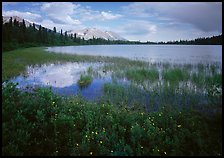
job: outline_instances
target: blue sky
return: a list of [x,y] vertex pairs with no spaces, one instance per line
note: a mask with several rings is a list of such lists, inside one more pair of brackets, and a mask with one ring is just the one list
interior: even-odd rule
[[94,27],[106,31],[112,31],[117,33],[128,40],[151,41],[160,41],[194,39],[194,38],[218,35],[222,33],[222,2],[2,2],[2,14],[6,16],[11,16],[15,15],[49,28],[53,29],[54,25],[58,30],[63,29],[63,31],[70,30],[77,30],[89,27]]

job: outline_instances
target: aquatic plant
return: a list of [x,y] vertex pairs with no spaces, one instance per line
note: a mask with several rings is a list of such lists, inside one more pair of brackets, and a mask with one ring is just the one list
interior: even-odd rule
[[151,82],[155,82],[154,81],[159,79],[159,74],[157,70],[155,69],[130,69],[126,71],[125,75],[129,80],[133,80],[137,82],[143,82],[145,80],[150,80]]
[[82,88],[86,87],[90,85],[93,79],[91,75],[85,75],[81,74],[80,78],[77,83],[78,83],[78,85]]
[[[97,57],[47,53],[41,48],[29,48],[27,49],[17,50],[3,53],[3,79],[8,79],[25,71],[25,66],[30,65],[55,62],[79,61],[85,61],[90,62],[99,61],[107,63],[100,71],[104,70],[106,72],[110,71],[115,79],[112,83],[108,83],[104,85],[104,95],[97,101],[87,101],[80,94],[72,97],[62,97],[55,95],[50,89],[39,88],[31,92],[22,92],[16,88],[15,84],[5,82],[2,86],[2,126],[3,136],[2,151],[3,155],[69,155],[73,156],[92,155],[133,155],[131,156],[141,155],[222,155],[222,85],[222,74],[217,71],[218,66],[198,65],[194,66],[190,65],[172,65],[168,63],[156,63],[152,64],[140,61],[133,61],[121,58]],[[82,74],[78,83],[81,87],[88,86],[92,81],[96,70],[91,67],[87,70],[87,74]],[[123,85],[119,84],[116,80],[124,77],[129,78],[131,84]]]
[[171,83],[176,83],[180,81],[187,81],[190,77],[189,72],[187,70],[183,69],[182,70],[179,68],[176,68],[172,69],[164,70],[162,73],[163,79],[170,82]]

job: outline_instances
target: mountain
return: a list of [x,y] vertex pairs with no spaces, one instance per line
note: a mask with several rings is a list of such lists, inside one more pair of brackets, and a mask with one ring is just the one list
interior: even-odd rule
[[117,40],[127,41],[126,39],[111,31],[104,31],[94,28],[87,28],[85,29],[79,30],[69,31],[66,33],[71,34],[76,34],[77,37],[84,38],[86,40],[87,40],[95,38],[101,38],[107,40],[112,40],[110,41]]
[[[77,37],[84,38],[86,40],[96,38],[101,38],[107,40],[112,40],[110,41],[118,40],[127,41],[126,39],[120,36],[116,33],[111,31],[102,31],[98,29],[94,28],[85,28],[87,29],[77,30],[73,30],[67,31],[68,35],[71,34],[75,34],[76,32]],[[12,22],[15,19],[21,23],[23,22],[23,19],[17,16],[3,16],[3,24],[8,23],[11,17],[12,17]],[[33,22],[27,21],[29,20],[24,19],[26,27],[30,27],[28,26],[33,25]],[[38,31],[40,25],[36,24],[35,23],[35,27]],[[46,28],[48,29],[46,30],[52,30],[50,29]]]
[[[18,20],[18,22],[21,23],[23,22],[23,18],[16,16],[2,16],[3,18],[3,24],[8,23],[11,17],[12,17],[12,21],[13,23],[15,18],[17,22]],[[24,19],[25,23],[25,26],[28,27],[31,25],[32,26],[33,26],[33,22],[27,21],[29,20]],[[36,24],[35,23],[35,27],[38,31],[40,25]],[[49,30],[51,29],[46,28]]]
[[[12,23],[14,20],[15,19],[20,23],[24,22],[23,21],[23,19],[17,16],[3,16],[3,24],[8,23],[11,17],[12,17]],[[33,24],[27,20],[24,19],[26,27],[28,27]]]

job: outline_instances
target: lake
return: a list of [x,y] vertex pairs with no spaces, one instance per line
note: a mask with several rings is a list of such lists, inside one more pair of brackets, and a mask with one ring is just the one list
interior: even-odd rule
[[[213,101],[221,101],[217,98],[222,90],[222,85],[220,85],[220,77],[222,73],[222,46],[201,46],[179,45],[98,45],[92,46],[78,46],[50,47],[46,50],[58,53],[65,53],[83,55],[93,55],[122,57],[134,60],[141,60],[150,62],[145,65],[134,64],[133,61],[126,65],[117,66],[122,63],[110,63],[100,61],[96,62],[73,62],[37,65],[27,66],[27,75],[20,75],[10,80],[15,83],[19,83],[18,88],[25,90],[31,90],[36,87],[51,87],[54,93],[64,96],[68,96],[80,94],[87,100],[97,100],[101,98],[108,100],[111,102],[116,101],[121,102],[125,100],[130,104],[141,103],[147,110],[158,109],[160,105],[163,101],[176,106],[201,105],[210,104],[210,99],[208,96],[212,87],[212,91],[217,91],[217,96],[214,97]],[[93,78],[91,84],[84,88],[81,87],[77,84],[82,74],[90,74]],[[158,72],[158,76],[154,81],[149,79]]]
[[72,54],[87,55],[102,56],[117,57],[121,57],[128,58],[134,60],[140,60],[152,62],[161,62],[184,63],[189,63],[193,64],[202,63],[210,63],[215,62],[222,63],[222,45],[89,45],[87,46],[68,46],[52,47],[48,47],[47,50],[51,52],[60,53]]

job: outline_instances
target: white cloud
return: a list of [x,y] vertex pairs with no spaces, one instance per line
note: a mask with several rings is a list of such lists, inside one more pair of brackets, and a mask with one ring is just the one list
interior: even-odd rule
[[74,14],[80,17],[81,21],[94,21],[92,20],[101,21],[106,21],[118,19],[124,16],[120,15],[122,14],[117,14],[113,13],[110,11],[101,11],[101,12],[97,10],[92,10],[91,7],[85,7],[80,5],[80,7],[74,10]]
[[40,20],[41,19],[41,15],[32,13],[30,12],[23,12],[12,10],[10,11],[3,11],[3,16],[17,16],[30,21],[32,22],[36,22]]
[[157,31],[157,26],[154,24],[149,23],[151,22],[140,20],[127,20],[127,23],[121,26],[119,30],[122,30],[120,31],[125,32],[129,34],[139,34],[137,35],[149,34],[156,33]]
[[102,18],[105,20],[110,20],[117,19],[123,16],[119,14],[113,14],[109,12],[102,11],[101,14]]
[[70,2],[52,2],[48,3],[44,3],[41,7],[41,10],[46,13],[46,17],[47,15],[52,21],[63,24],[75,24],[73,25],[81,24],[81,22],[77,19],[73,19],[72,16],[74,12],[74,9],[78,8],[81,5],[77,5]]
[[41,25],[48,28],[53,30],[54,26],[55,28],[56,26],[57,32],[61,32],[60,31],[62,28],[63,32],[71,30],[74,30],[74,28],[79,29],[81,29],[85,27],[82,25],[76,25],[75,28],[73,24],[66,24],[66,25],[64,24],[56,23],[51,20],[47,19],[44,19],[41,23]]
[[116,28],[116,32],[122,36],[123,37],[129,40],[137,40],[141,39],[141,41],[147,41],[150,36],[157,33],[157,25],[151,23],[147,21],[141,20],[126,20],[124,24]]

